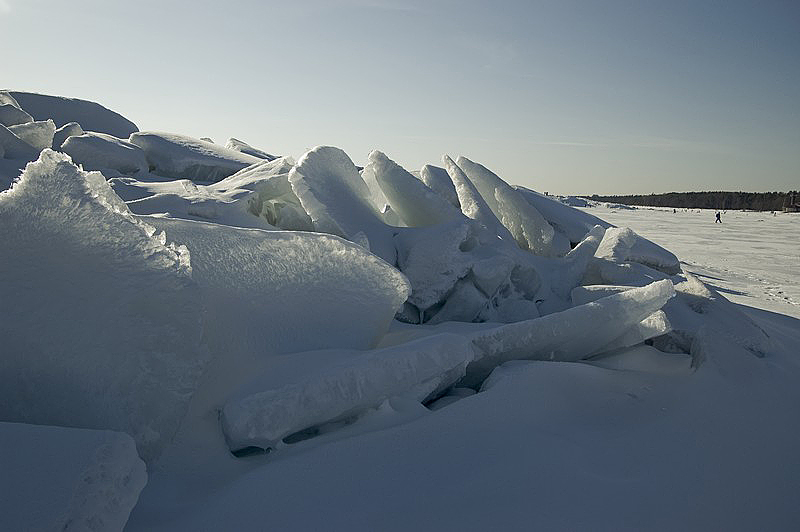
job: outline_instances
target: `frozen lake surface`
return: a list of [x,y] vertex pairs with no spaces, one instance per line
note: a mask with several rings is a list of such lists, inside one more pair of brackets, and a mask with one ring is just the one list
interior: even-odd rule
[[722,223],[714,223],[714,210],[678,210],[655,208],[617,209],[602,206],[581,209],[620,227],[629,227],[641,235],[667,248],[678,256],[684,269],[699,276],[704,282],[714,287],[730,300],[737,303],[800,318],[800,214],[741,211],[727,211],[721,215]]

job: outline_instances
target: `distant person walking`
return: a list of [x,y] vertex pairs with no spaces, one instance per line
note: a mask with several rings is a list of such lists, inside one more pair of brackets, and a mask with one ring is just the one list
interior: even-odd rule
[[716,216],[715,223],[722,223],[721,220],[721,216],[720,212],[716,212]]

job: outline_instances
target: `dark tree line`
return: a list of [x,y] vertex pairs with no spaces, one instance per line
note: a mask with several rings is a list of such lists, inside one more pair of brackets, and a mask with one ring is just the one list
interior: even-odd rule
[[796,201],[800,201],[800,195],[797,191],[756,193],[742,192],[708,191],[710,192],[674,192],[662,194],[614,196],[604,196],[594,195],[590,196],[591,200],[619,203],[629,205],[681,208],[701,208],[723,210],[736,210],[781,211],[794,195]]

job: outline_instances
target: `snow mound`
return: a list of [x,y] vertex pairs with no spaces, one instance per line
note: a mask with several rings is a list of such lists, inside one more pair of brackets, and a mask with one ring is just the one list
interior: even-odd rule
[[148,164],[143,151],[138,146],[109,135],[101,133],[89,132],[81,134],[75,134],[68,136],[61,146],[61,151],[71,156],[74,162],[82,165],[85,170],[114,170],[123,174],[134,174],[140,172],[147,172]]
[[25,92],[9,91],[8,94],[13,97],[20,107],[32,116],[34,120],[44,121],[42,120],[52,119],[58,128],[70,122],[78,122],[85,130],[109,134],[119,138],[127,138],[138,129],[136,125],[119,114],[93,102],[79,99]]
[[127,434],[117,432],[0,422],[0,468],[3,472],[0,490],[3,494],[0,504],[0,529],[10,531],[83,531],[87,530],[122,531],[147,479],[145,465],[137,454],[134,442]]
[[142,132],[131,134],[129,141],[142,149],[153,172],[164,177],[205,182],[215,182],[227,177],[252,164],[264,162],[262,159],[191,137],[176,134],[155,132]]
[[394,396],[406,396],[420,401],[453,382],[463,375],[467,364],[472,357],[472,349],[468,340],[462,336],[443,334],[429,337],[398,346],[373,351],[352,359],[346,363],[276,389],[265,390],[227,403],[222,412],[223,429],[231,450],[252,446],[263,448],[274,448],[287,436],[306,428],[359,414]]
[[226,148],[236,151],[262,159],[270,161],[277,159],[278,157],[265,152],[235,138],[230,138],[225,145]]
[[188,250],[166,244],[164,235],[134,218],[99,173],[85,173],[73,165],[67,156],[45,148],[37,162],[29,164],[19,181],[0,195],[0,247],[5,257],[0,263],[0,329],[4,355],[0,360],[0,420],[118,430],[132,434],[144,460],[153,461],[176,429],[207,358],[201,342],[200,295],[191,277]]

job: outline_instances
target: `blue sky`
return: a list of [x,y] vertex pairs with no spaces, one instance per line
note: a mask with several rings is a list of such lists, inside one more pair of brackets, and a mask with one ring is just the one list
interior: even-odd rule
[[4,51],[0,87],[96,100],[133,120],[142,130],[162,130],[209,137],[223,144],[231,135],[270,152],[297,156],[317,144],[342,146],[358,164],[375,148],[409,169],[439,163],[443,152],[481,162],[512,183],[555,193],[644,193],[691,190],[785,190],[800,187],[800,1],[568,1],[484,2],[445,0],[342,0],[295,2],[222,1],[0,0],[0,45]]

